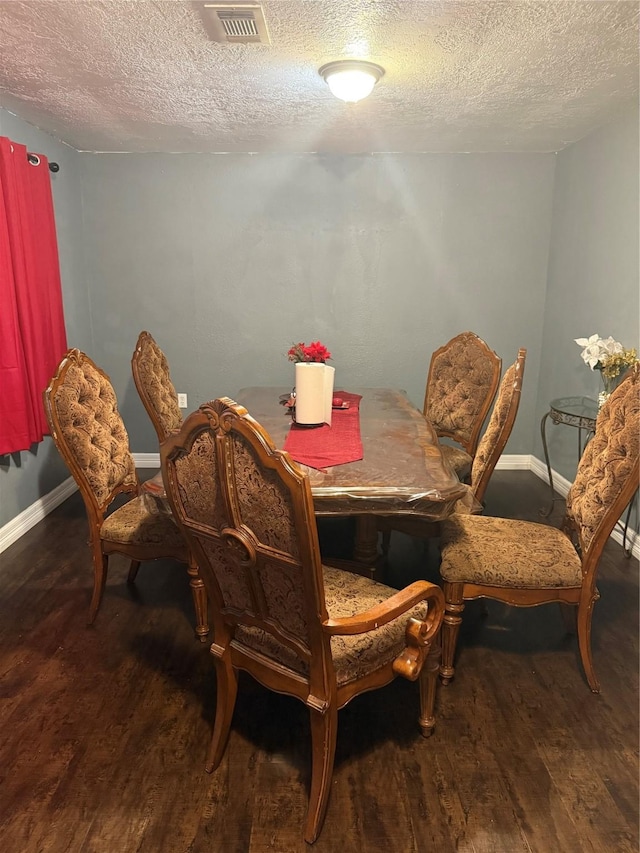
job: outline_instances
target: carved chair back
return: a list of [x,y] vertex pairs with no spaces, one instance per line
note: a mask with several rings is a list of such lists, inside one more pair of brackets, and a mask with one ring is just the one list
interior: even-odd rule
[[149,332],[141,331],[132,358],[132,373],[139,396],[151,420],[160,442],[164,440],[169,433],[180,428],[184,419],[178,403],[178,397],[171,379],[168,363],[165,355]]
[[482,340],[472,332],[463,332],[433,353],[428,374],[423,413],[433,426],[439,436],[448,437],[459,443],[472,457],[475,453],[481,428],[492,404],[499,384],[502,364],[498,355]]
[[116,395],[109,378],[86,354],[77,349],[71,349],[65,355],[44,394],[44,405],[54,442],[78,484],[92,524],[101,525],[106,510],[116,496],[123,493],[138,493],[139,488],[134,460],[129,448],[127,433],[118,409]]
[[320,625],[327,617],[314,509],[308,480],[286,454],[275,449],[268,435],[243,407],[226,398],[204,405],[185,420],[182,431],[168,438],[161,446],[163,473],[174,516],[189,533],[195,556],[211,602],[216,644],[225,648],[231,637],[249,655],[260,660],[264,665],[312,682],[312,693],[324,697],[332,665],[329,640]]
[[501,383],[495,405],[487,427],[478,445],[471,470],[471,486],[477,500],[482,503],[486,489],[495,466],[507,443],[515,421],[520,401],[527,349],[520,348],[515,362],[507,369]]
[[564,529],[573,539],[582,559],[584,581],[594,574],[603,548],[613,528],[639,486],[640,404],[640,366],[637,362],[622,382],[606,401],[598,414],[595,433],[588,443],[580,460],[575,479],[567,496]]

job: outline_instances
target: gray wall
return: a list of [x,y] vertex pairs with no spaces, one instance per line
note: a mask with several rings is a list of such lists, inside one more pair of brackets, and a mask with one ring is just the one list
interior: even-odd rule
[[[293,371],[284,354],[293,341],[319,338],[333,350],[338,386],[387,385],[405,388],[415,403],[421,406],[430,352],[461,330],[474,329],[501,355],[505,368],[521,345],[529,349],[522,404],[508,452],[542,455],[537,424],[552,396],[598,392],[597,378],[582,362],[573,338],[598,331],[634,346],[638,338],[638,120],[635,108],[615,123],[556,155],[394,155],[341,157],[228,155],[82,155],[0,109],[0,132],[60,162],[61,172],[52,176],[69,344],[87,350],[113,379],[135,452],[156,452],[156,440],[131,381],[130,358],[139,330],[149,329],[167,353],[177,389],[189,393],[189,406],[250,384],[292,385]],[[68,476],[48,438],[33,451],[0,459],[0,527]],[[569,428],[557,428],[552,438],[553,465],[571,480],[575,468],[575,437]]]
[[470,328],[484,338],[508,364],[514,360],[520,345],[530,350],[522,406],[508,452],[529,453],[532,445],[539,356],[542,333],[555,159],[554,155],[286,156],[218,155],[82,155],[83,240],[95,328],[94,356],[113,378],[134,451],[155,451],[155,436],[133,388],[129,361],[139,330],[148,328],[167,354],[176,388],[189,394],[189,407],[250,384],[292,385],[294,369],[284,356],[292,342],[320,338],[332,351],[338,387],[385,385],[404,388],[421,407],[431,351],[459,332]]
[[[580,357],[581,349],[573,339],[597,333],[604,337],[612,336],[625,346],[640,349],[639,220],[638,110],[636,105],[614,122],[559,153],[555,181],[551,244],[537,413],[540,419],[547,409],[549,400],[558,397],[580,395],[596,397],[601,385],[599,372],[590,370]],[[549,426],[548,437],[552,467],[569,480],[574,480],[577,462],[577,435],[575,429],[565,426]],[[540,437],[536,434],[535,453],[540,459],[543,455]]]
[[[25,145],[33,152],[43,154],[60,164],[60,172],[51,175],[56,221],[64,305],[69,345],[91,350],[93,344],[90,322],[87,283],[82,271],[81,258],[82,233],[81,222],[80,182],[77,152],[23,121],[6,110],[0,109],[0,134]],[[0,527],[45,495],[70,475],[49,437],[41,443],[34,445],[31,450],[0,457]]]

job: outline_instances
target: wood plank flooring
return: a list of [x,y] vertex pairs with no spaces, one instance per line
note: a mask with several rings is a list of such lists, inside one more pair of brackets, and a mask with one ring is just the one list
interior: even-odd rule
[[[86,523],[80,497],[76,494],[0,556],[0,841],[9,853],[294,853],[308,849],[302,838],[310,771],[308,714],[296,700],[271,693],[243,676],[229,746],[219,771],[209,776],[203,770],[214,710],[215,676],[208,648],[194,640],[192,604],[185,569],[169,560],[142,565],[135,588],[126,587],[127,562],[114,557],[102,607],[94,627],[85,627],[92,581]],[[340,712],[336,764],[326,822],[314,849],[320,853],[429,853],[635,853],[638,849],[638,564],[610,540],[602,562],[593,633],[594,657],[603,692],[591,695],[580,668],[575,637],[566,634],[558,607],[519,609],[473,602],[465,612],[455,680],[437,693],[437,729],[429,741],[419,735],[417,685],[398,680],[383,690],[361,696]],[[548,488],[529,472],[495,472],[487,498],[488,513],[537,520]],[[437,549],[395,533],[383,580],[399,587],[421,576],[437,578]],[[349,544],[350,525],[331,521],[321,526],[323,550],[338,557]],[[563,503],[558,503],[550,522],[558,524]]]

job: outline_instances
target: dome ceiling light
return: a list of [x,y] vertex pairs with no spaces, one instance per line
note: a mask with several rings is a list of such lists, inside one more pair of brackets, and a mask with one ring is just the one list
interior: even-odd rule
[[357,60],[339,60],[324,65],[319,69],[319,73],[327,83],[332,93],[338,98],[348,102],[356,102],[368,96],[385,72],[381,66],[367,61]]

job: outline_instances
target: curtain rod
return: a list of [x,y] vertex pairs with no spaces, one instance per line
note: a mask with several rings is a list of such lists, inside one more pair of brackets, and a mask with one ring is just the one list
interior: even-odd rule
[[[37,165],[40,163],[40,158],[36,155],[31,153],[27,153],[27,158],[30,163]],[[55,173],[59,171],[60,168],[58,163],[50,161],[48,164],[50,171]]]

